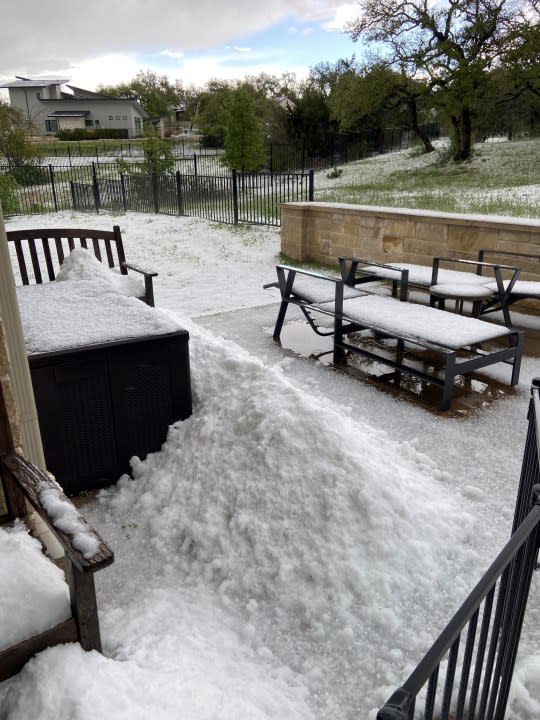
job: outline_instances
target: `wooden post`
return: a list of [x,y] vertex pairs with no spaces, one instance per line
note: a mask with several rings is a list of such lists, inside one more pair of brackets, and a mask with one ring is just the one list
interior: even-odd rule
[[66,553],[65,570],[66,580],[69,587],[72,612],[78,627],[81,647],[86,650],[96,650],[101,652],[101,643],[99,623],[95,590],[94,577],[92,573],[83,573],[74,565]]

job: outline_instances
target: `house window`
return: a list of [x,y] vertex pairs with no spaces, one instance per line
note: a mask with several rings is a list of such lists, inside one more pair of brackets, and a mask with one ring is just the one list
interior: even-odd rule
[[124,115],[122,119],[125,121],[127,121],[128,117]]
[[113,116],[111,115],[109,115],[109,120],[113,120]]
[[116,120],[120,120],[120,116],[118,116],[120,115],[116,116]]
[[135,126],[135,130],[137,134],[141,132],[142,130],[142,122],[140,117],[136,117],[134,118]]
[[96,119],[95,122],[96,127],[98,127],[100,125],[100,121]]
[[94,121],[91,119],[85,119],[85,126],[88,127],[92,127],[94,125]]
[[58,132],[58,120],[56,119],[46,119],[45,122],[45,128],[46,132]]

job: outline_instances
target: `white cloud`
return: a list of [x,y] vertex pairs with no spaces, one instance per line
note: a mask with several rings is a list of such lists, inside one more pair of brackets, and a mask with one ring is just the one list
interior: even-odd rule
[[161,55],[175,59],[178,59],[184,57],[184,52],[180,51],[175,51],[167,49],[160,52]]
[[329,31],[343,30],[347,23],[359,17],[360,13],[360,9],[358,3],[347,3],[336,7],[333,16],[330,20],[323,22],[321,26],[324,30]]

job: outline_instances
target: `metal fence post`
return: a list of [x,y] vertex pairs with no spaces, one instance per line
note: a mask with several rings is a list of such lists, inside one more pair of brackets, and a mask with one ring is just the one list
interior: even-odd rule
[[178,214],[182,216],[184,215],[184,208],[182,186],[182,181],[181,176],[179,171],[176,171],[175,175],[176,183],[177,200],[178,208]]
[[238,195],[237,171],[234,168],[232,171],[232,178],[233,200],[233,206],[234,224],[237,225],[239,218]]
[[92,183],[94,200],[96,211],[99,214],[100,206],[100,196],[99,185],[96,170],[95,162],[92,162],[92,175],[93,179]]
[[55,185],[54,181],[54,177],[53,166],[49,163],[49,168],[50,180],[52,192],[55,211],[58,211],[58,203]]
[[152,194],[153,196],[154,210],[157,215],[159,212],[159,196],[158,177],[157,173],[153,171],[152,176]]
[[121,172],[120,174],[121,188],[122,197],[124,212],[128,211],[127,210],[127,198],[125,184],[125,173]]
[[314,200],[314,171],[312,168],[309,172],[308,191],[308,201],[311,201],[310,202]]
[[194,159],[194,174],[196,178],[198,176],[197,157],[197,156],[195,152],[193,157]]

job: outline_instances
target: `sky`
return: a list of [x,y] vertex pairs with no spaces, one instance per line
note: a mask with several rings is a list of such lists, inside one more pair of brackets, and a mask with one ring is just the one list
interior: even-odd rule
[[306,77],[310,68],[322,61],[332,62],[358,53],[358,47],[343,30],[345,23],[358,15],[358,4],[329,0],[277,0],[263,5],[246,0],[218,4],[211,0],[189,3],[185,0],[149,0],[144,3],[128,0],[115,4],[105,0],[96,0],[91,5],[81,0],[59,0],[55,4],[37,3],[32,0],[21,0],[3,7],[0,31],[0,82],[9,82],[19,75],[34,77],[47,76],[68,78],[73,85],[93,90],[100,84],[109,85],[132,80],[140,69],[167,75],[171,81],[179,80],[184,87],[202,87],[209,79],[237,79],[263,72],[277,76],[291,72],[299,79]]

